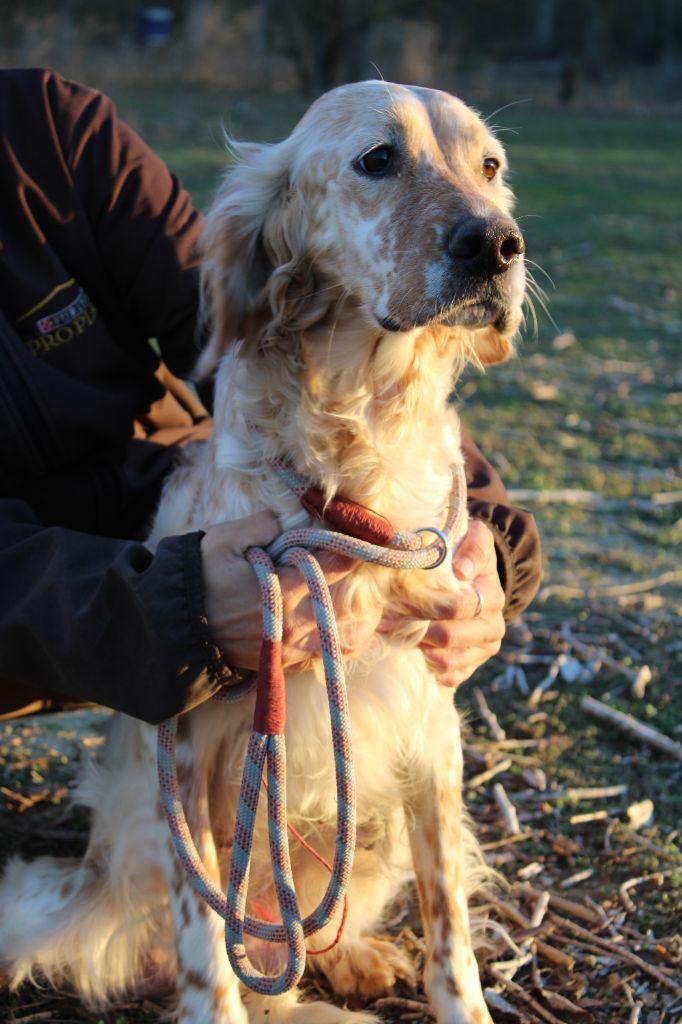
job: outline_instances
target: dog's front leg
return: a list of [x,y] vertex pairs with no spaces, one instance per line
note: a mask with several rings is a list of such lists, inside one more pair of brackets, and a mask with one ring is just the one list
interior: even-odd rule
[[419,779],[410,779],[413,787],[408,804],[408,820],[413,821],[410,836],[426,946],[425,987],[439,1024],[493,1024],[482,993],[478,969],[471,942],[463,873],[462,769],[463,761],[457,712],[451,704],[441,708],[441,720],[433,721],[434,731],[428,738],[428,750]]
[[[223,921],[201,898],[190,883],[169,835],[166,848],[166,872],[176,940],[177,962],[177,1024],[248,1024],[248,1015],[240,997],[238,981],[229,963],[225,949]],[[208,773],[202,770],[194,758],[189,736],[180,735],[177,744],[177,772],[188,824],[198,853],[211,880],[220,888],[220,874],[216,847],[210,823],[208,789]]]

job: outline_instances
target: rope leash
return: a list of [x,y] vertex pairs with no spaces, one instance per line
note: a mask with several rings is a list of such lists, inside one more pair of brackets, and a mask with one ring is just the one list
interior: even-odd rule
[[[347,529],[347,534],[316,527],[291,530],[277,538],[266,550],[251,547],[245,554],[258,578],[263,604],[263,632],[253,727],[247,750],[237,812],[227,897],[216,887],[204,867],[189,830],[181,800],[175,757],[177,718],[159,725],[157,754],[161,799],[173,842],[193,888],[225,922],[226,953],[235,972],[242,982],[258,993],[273,996],[291,990],[301,978],[306,960],[305,938],[323,929],[345,902],[355,850],[356,802],[349,713],[341,647],[328,585],[312,551],[328,551],[397,569],[434,568],[446,559],[450,540],[461,535],[466,517],[466,483],[462,466],[453,466],[453,486],[443,529],[428,527],[413,532],[393,530],[388,521],[352,502],[339,498],[325,502],[317,489],[307,487],[285,464],[272,465],[300,499],[302,504],[325,522]],[[294,886],[287,834],[285,716],[285,691],[282,658],[283,601],[275,566],[297,566],[307,583],[318,628],[329,708],[335,765],[338,814],[334,859],[326,892],[316,909],[302,920]],[[264,768],[267,775],[268,829],[274,881],[282,924],[276,924],[245,914],[255,820]],[[281,974],[274,976],[259,974],[247,956],[243,933],[270,942],[286,942],[287,963]],[[423,546],[421,535],[426,532],[435,534],[434,542]],[[228,688],[216,697],[230,700]]]

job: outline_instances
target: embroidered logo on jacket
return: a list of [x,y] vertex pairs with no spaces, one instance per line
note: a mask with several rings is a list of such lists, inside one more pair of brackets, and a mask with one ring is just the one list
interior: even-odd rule
[[87,313],[88,308],[91,304],[83,289],[81,287],[75,300],[62,309],[38,320],[36,325],[41,335],[55,332],[60,328],[67,327],[78,322],[83,315]]
[[38,355],[65,344],[81,336],[96,320],[98,311],[87,295],[83,288],[77,286],[75,280],[71,279],[56,288],[31,310],[20,319],[25,320],[46,306],[61,292],[73,286],[77,288],[75,298],[54,312],[46,313],[35,321],[35,327],[39,333],[37,337],[27,338],[27,345],[31,354]]

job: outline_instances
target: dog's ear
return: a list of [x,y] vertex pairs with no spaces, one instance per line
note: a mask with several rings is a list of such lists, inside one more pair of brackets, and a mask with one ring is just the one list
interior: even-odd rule
[[235,161],[228,171],[213,207],[208,213],[202,241],[202,296],[204,316],[211,329],[211,337],[194,370],[194,376],[200,380],[211,372],[230,344],[240,337],[265,349],[318,321],[326,311],[318,295],[308,252],[307,210],[300,192],[290,182],[291,145],[286,141],[276,145],[231,143]]
[[511,356],[515,351],[513,343],[507,336],[503,335],[492,326],[470,332],[470,341],[474,360],[479,362],[483,365],[491,365],[503,362]]
[[205,325],[210,329],[210,338],[195,367],[193,376],[199,380],[208,376],[231,343],[244,334],[245,320],[263,287],[269,271],[261,240],[264,225],[271,209],[287,186],[287,165],[281,147],[231,142],[229,146],[233,161],[226,173],[215,200],[207,215],[201,242],[201,256],[202,314]]

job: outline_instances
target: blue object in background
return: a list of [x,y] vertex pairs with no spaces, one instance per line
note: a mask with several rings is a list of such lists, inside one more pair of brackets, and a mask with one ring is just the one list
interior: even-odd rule
[[165,45],[170,37],[171,27],[174,17],[173,11],[166,7],[155,7],[144,8],[139,14],[137,20],[137,33],[138,39],[144,46],[157,47]]

